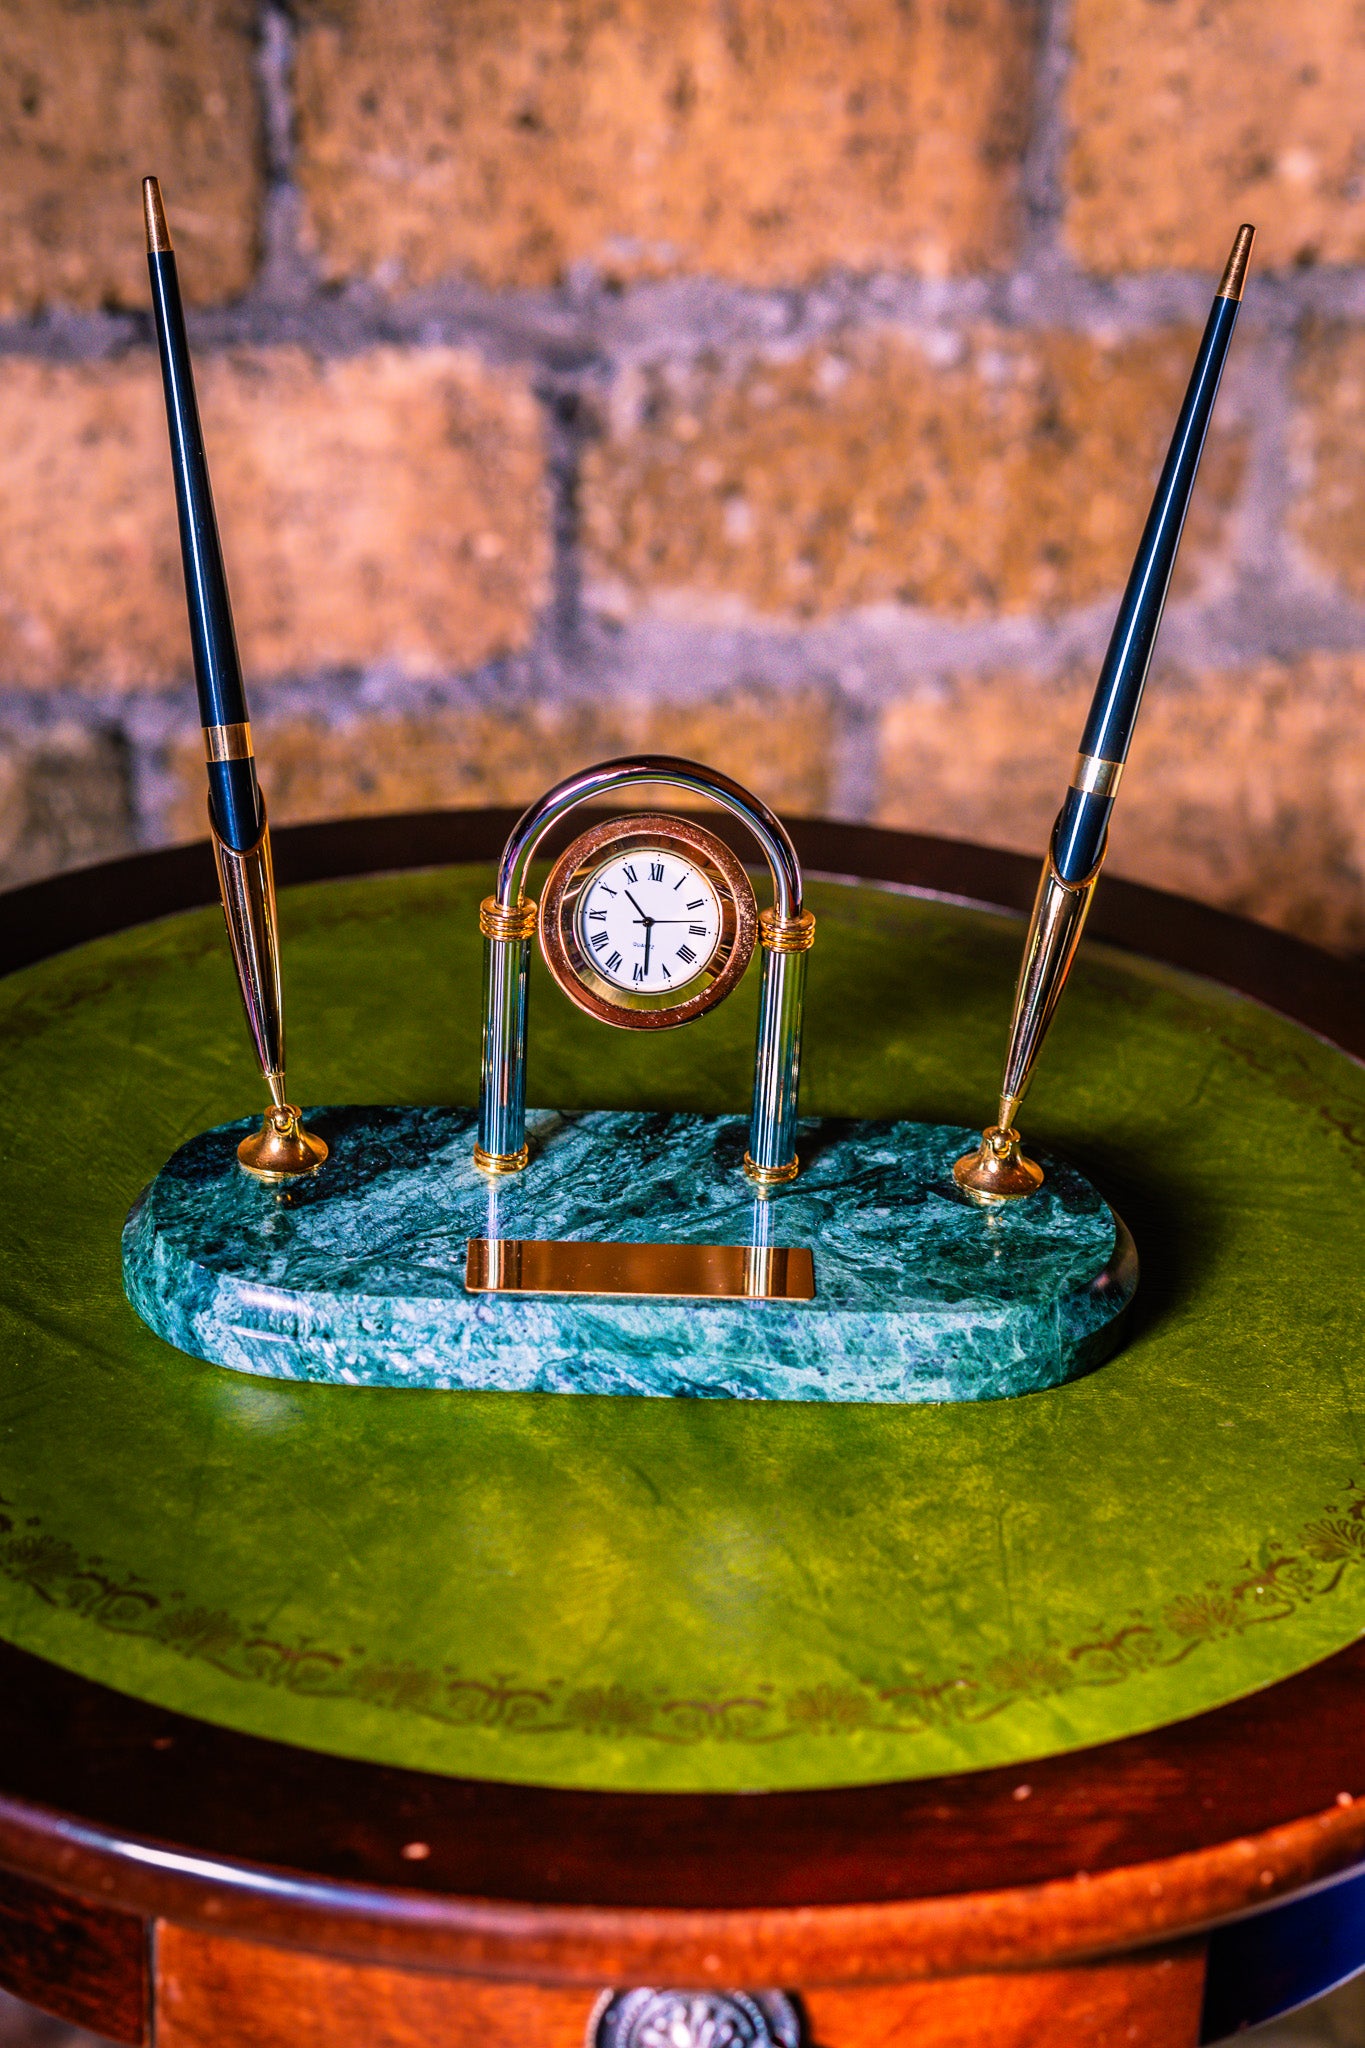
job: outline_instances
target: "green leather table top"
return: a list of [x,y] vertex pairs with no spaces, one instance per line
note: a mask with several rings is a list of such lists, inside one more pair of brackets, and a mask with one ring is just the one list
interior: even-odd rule
[[[1093,946],[1083,953],[1030,1103],[1029,1132],[1086,1170],[1131,1225],[1144,1266],[1133,1335],[1122,1353],[1086,1380],[1014,1402],[908,1409],[351,1389],[250,1380],[177,1354],[145,1331],[121,1295],[118,1234],[130,1202],[177,1144],[258,1101],[218,911],[203,910],[97,942],[0,982],[4,1110],[0,1173],[0,1636],[77,1672],[212,1722],[359,1757],[477,1776],[600,1788],[725,1789],[840,1785],[1009,1762],[1149,1728],[1277,1680],[1343,1645],[1365,1627],[1365,1367],[1360,1330],[1365,1071],[1303,1031],[1212,985]],[[885,890],[817,883],[803,1107],[813,1112],[979,1122],[991,1107],[1021,932],[1015,921]],[[294,1087],[304,1101],[470,1102],[476,1081],[481,868],[307,886],[282,898]],[[530,1100],[558,1105],[737,1110],[748,1097],[756,977],[713,1017],[661,1041],[609,1032],[573,1011],[539,972],[532,993]]]

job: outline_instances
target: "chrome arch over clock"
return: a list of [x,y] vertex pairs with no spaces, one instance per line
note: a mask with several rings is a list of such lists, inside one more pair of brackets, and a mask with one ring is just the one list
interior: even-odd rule
[[588,2026],[586,2048],[799,2048],[802,2030],[794,2003],[782,1993],[664,1990],[645,1987],[605,1995],[598,2002]]
[[[476,1164],[489,1173],[517,1172],[526,1165],[525,1080],[528,987],[531,941],[537,927],[537,905],[523,894],[527,870],[539,844],[554,823],[578,805],[624,788],[653,784],[680,788],[708,798],[740,819],[756,838],[770,870],[774,901],[759,917],[762,972],[750,1132],[744,1171],[760,1189],[792,1179],[798,1171],[795,1143],[806,955],[814,938],[814,918],[803,907],[801,866],[788,833],[768,807],[731,778],[694,761],[642,754],[614,760],[580,772],[557,785],[522,815],[504,847],[495,895],[484,900],[480,921],[485,942],[483,1032]],[[684,1023],[727,993],[747,965],[747,955],[718,993],[697,1004],[615,1002],[608,977],[577,973],[573,954],[583,950],[555,913],[555,936],[540,926],[551,968],[576,1001],[589,989],[601,1005],[592,1012],[612,1023],[632,1022],[611,1010],[658,1010],[657,1024]],[[616,829],[623,838],[637,828],[639,819],[622,819]],[[722,915],[727,888],[715,887],[717,915]],[[687,829],[685,821],[655,819],[656,825]],[[641,913],[646,933],[659,919]],[[728,892],[742,906],[740,892],[732,886]],[[552,957],[558,938],[563,960]]]

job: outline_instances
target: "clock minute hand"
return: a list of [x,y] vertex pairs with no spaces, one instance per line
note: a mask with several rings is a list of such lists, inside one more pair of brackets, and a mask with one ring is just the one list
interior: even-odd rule
[[645,914],[629,890],[625,890],[627,899],[638,913],[636,920],[645,926],[645,957],[643,965],[643,973],[648,975],[651,946],[652,928],[656,921]]

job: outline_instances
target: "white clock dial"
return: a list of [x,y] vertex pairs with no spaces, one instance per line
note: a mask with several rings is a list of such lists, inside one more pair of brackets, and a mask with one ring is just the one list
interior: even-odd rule
[[692,864],[670,850],[646,847],[609,860],[599,869],[581,895],[578,914],[579,944],[602,978],[625,990],[654,994],[676,990],[696,980],[713,958],[721,939],[721,907],[714,885]]

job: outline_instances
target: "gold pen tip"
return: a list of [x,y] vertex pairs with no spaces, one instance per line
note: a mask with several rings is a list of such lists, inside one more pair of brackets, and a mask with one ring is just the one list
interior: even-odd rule
[[1239,302],[1243,295],[1256,230],[1252,224],[1243,224],[1238,231],[1223,274],[1216,296]]
[[148,253],[168,253],[173,250],[158,181],[153,175],[143,178],[144,211]]

